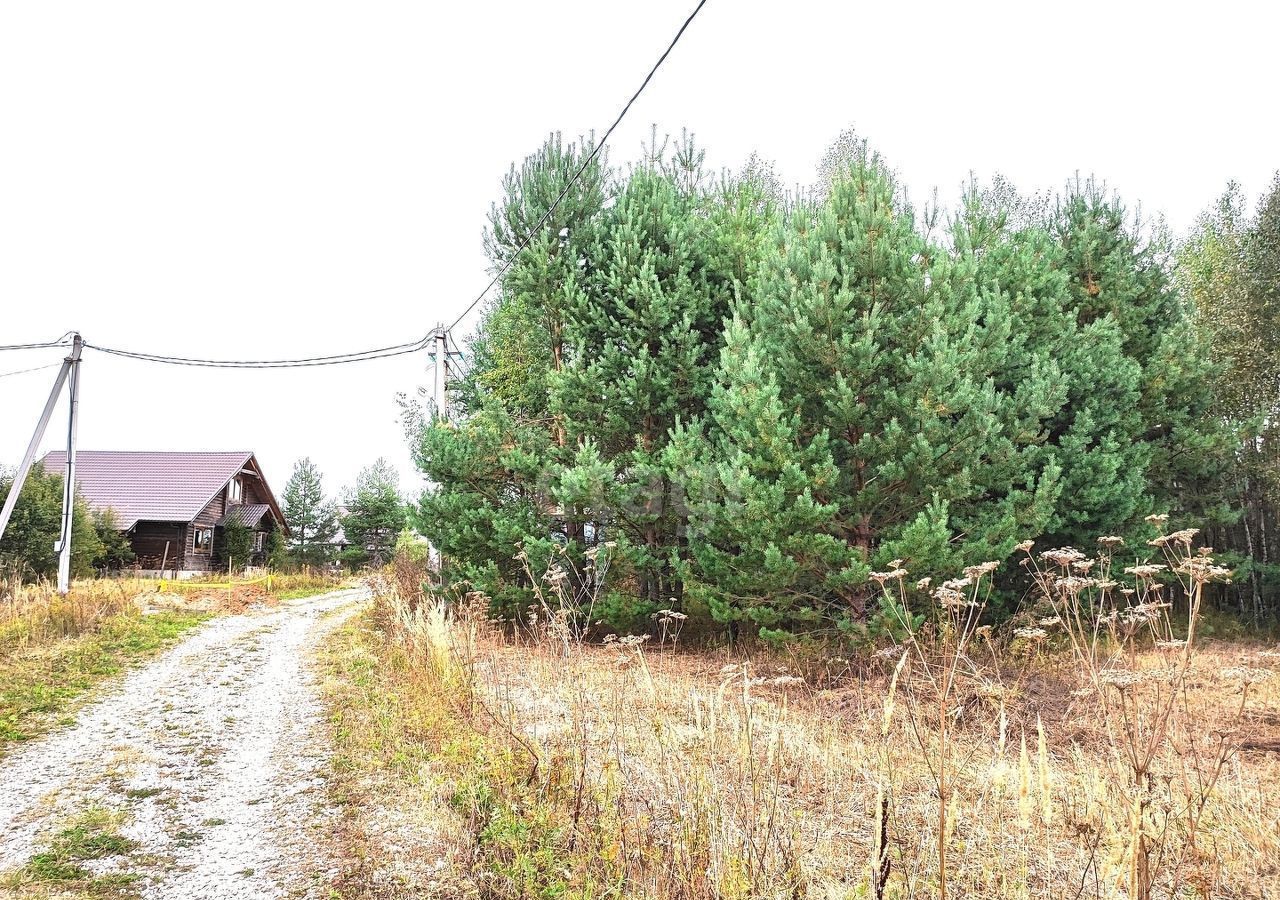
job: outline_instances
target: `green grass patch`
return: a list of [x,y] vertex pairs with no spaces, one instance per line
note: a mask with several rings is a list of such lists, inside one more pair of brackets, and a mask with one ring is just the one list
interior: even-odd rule
[[120,892],[139,879],[137,874],[124,872],[95,876],[83,863],[127,854],[135,850],[136,844],[118,833],[121,817],[100,809],[91,809],[80,816],[74,824],[55,835],[45,850],[32,856],[23,867],[0,881],[3,886],[19,892],[21,896],[42,896],[55,890],[61,897],[64,890],[77,890],[85,894],[122,896]]
[[302,587],[273,591],[272,596],[282,601],[301,599],[332,592],[341,589],[341,584],[327,584],[308,587]]
[[150,798],[162,793],[162,789],[154,787],[146,787],[144,788],[136,788],[130,789],[125,792],[125,796],[131,800],[141,800]]
[[188,611],[167,611],[154,614],[126,613],[105,618],[90,632],[44,644],[28,644],[0,631],[0,756],[13,744],[39,736],[58,723],[67,721],[70,710],[96,685],[169,646],[189,630],[209,617],[207,613]]

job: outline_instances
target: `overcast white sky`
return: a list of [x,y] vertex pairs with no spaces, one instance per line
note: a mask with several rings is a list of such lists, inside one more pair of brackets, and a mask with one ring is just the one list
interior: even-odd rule
[[[694,0],[426,3],[420,2],[41,2],[0,0],[0,344],[55,338],[72,328],[101,344],[183,356],[308,357],[409,341],[458,313],[487,280],[480,234],[506,168],[557,128],[570,136],[607,126],[694,4]],[[823,149],[852,125],[897,167],[917,200],[936,188],[949,201],[969,174],[1005,174],[1026,191],[1055,188],[1075,172],[1094,173],[1181,232],[1233,177],[1255,196],[1280,164],[1274,44],[1280,21],[1277,5],[1253,2],[895,3],[711,0],[613,139],[613,161],[633,159],[653,122],[666,131],[694,130],[715,167],[738,165],[754,151],[775,162],[786,184],[810,183]],[[416,486],[392,397],[427,383],[424,357],[322,369],[245,373],[171,368],[86,353],[80,443],[87,449],[253,449],[279,492],[297,456],[311,455],[335,492],[380,454],[399,466],[405,488]],[[17,463],[54,374],[51,370],[0,379],[0,465]],[[56,361],[60,353],[0,352],[0,373]]]

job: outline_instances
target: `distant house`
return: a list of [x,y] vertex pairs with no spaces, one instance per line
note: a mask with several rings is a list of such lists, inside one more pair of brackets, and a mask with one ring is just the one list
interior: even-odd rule
[[[279,530],[287,537],[288,528],[276,497],[268,486],[253,453],[246,451],[216,452],[78,451],[76,478],[79,491],[92,509],[114,511],[117,526],[128,536],[140,570],[194,573],[225,568],[226,561],[220,558],[221,532],[229,522],[235,522],[253,531],[253,565],[265,563],[271,532]],[[65,472],[66,452],[49,452],[40,462],[48,472]]]

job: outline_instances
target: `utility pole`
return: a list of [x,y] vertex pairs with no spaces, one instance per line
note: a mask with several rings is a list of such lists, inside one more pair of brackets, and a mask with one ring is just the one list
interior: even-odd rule
[[[64,360],[22,460],[16,472],[4,505],[0,512],[0,539],[2,539],[11,517],[64,385],[71,378],[72,401],[68,427],[68,456],[66,480],[64,484],[64,501],[61,537],[54,547],[59,554],[59,592],[65,594],[69,587],[70,541],[72,511],[74,499],[74,466],[78,413],[79,363],[83,344],[81,336],[77,333],[73,335],[72,351]],[[66,567],[64,576],[64,557]]]
[[77,333],[73,337],[72,351],[67,361],[70,367],[69,378],[69,416],[67,438],[67,452],[61,534],[54,548],[59,554],[58,577],[58,592],[64,595],[69,592],[73,517],[76,484],[75,480],[78,424],[80,358],[83,346],[82,337]]
[[435,347],[434,352],[435,365],[434,372],[434,418],[443,419],[447,417],[446,376],[446,369],[448,356],[447,347],[447,331],[440,325],[435,329],[434,340]]

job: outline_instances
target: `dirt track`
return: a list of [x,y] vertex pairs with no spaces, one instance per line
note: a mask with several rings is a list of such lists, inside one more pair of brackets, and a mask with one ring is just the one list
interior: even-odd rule
[[335,865],[328,852],[334,816],[323,788],[329,749],[306,657],[322,634],[360,607],[364,590],[335,592],[266,610],[216,619],[158,659],[133,672],[78,715],[76,723],[22,748],[0,763],[0,873],[19,868],[48,845],[52,836],[92,810],[121,813],[120,835],[134,843],[130,852],[83,863],[96,875],[127,873],[138,876],[128,890],[155,900],[188,900],[327,896]]

